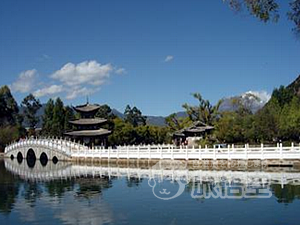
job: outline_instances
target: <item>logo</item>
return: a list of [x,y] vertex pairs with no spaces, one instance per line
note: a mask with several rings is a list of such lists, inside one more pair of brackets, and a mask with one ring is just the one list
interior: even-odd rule
[[155,197],[162,200],[171,200],[177,198],[185,192],[190,191],[191,198],[198,199],[207,199],[212,198],[229,199],[270,198],[272,195],[270,184],[271,184],[271,179],[270,175],[263,173],[244,173],[231,171],[199,170],[188,170],[187,161],[160,161],[151,168],[151,176],[148,181],[148,185],[152,188],[152,192]]
[[162,200],[169,200],[174,199],[180,196],[185,190],[186,185],[190,182],[186,175],[188,174],[187,166],[185,162],[177,161],[160,161],[154,165],[151,169],[155,177],[148,179],[148,185],[152,188],[152,192],[155,197]]

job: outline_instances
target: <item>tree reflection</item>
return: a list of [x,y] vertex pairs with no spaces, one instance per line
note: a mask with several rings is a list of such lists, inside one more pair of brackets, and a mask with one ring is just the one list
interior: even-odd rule
[[76,179],[76,182],[79,186],[78,190],[76,192],[76,196],[80,198],[81,197],[88,199],[90,199],[96,196],[99,196],[102,192],[104,190],[112,187],[112,179],[108,179],[110,178],[107,176],[103,176],[99,178],[80,178]]
[[13,208],[14,204],[15,204],[17,195],[18,195],[19,191],[20,182],[9,172],[5,169],[4,163],[1,159],[0,162],[0,212],[2,213],[9,214]]
[[60,200],[62,196],[63,196],[65,192],[73,191],[74,189],[75,183],[74,179],[65,179],[61,180],[56,180],[50,181],[46,183],[45,182],[45,187],[49,195],[49,196],[54,197],[58,197]]
[[29,205],[30,207],[34,207],[37,200],[38,199],[41,197],[43,190],[42,192],[42,188],[40,184],[36,182],[25,182],[23,186],[23,190],[21,194],[21,195],[26,201]]
[[280,184],[273,184],[272,186],[271,184],[271,188],[273,192],[273,193],[277,199],[278,202],[281,203],[291,203],[296,199],[300,199],[300,186],[292,185],[284,185],[283,189]]
[[142,182],[143,182],[143,178],[131,177],[126,179],[127,187],[139,187]]

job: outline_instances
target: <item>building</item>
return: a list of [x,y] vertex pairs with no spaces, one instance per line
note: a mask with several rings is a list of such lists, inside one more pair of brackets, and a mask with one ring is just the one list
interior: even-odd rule
[[173,134],[173,140],[175,145],[180,145],[184,144],[190,146],[196,146],[197,144],[196,142],[199,140],[203,139],[206,135],[210,134],[214,127],[207,125],[199,121],[196,121],[190,126],[186,128],[182,129],[178,131]]
[[65,133],[65,135],[70,137],[81,142],[82,143],[91,147],[95,145],[99,145],[106,146],[107,144],[107,136],[112,132],[106,129],[101,128],[107,121],[106,119],[100,118],[95,117],[95,116],[99,109],[101,105],[91,104],[87,103],[84,105],[73,107],[76,112],[80,114],[80,119],[69,121],[75,128],[73,131]]

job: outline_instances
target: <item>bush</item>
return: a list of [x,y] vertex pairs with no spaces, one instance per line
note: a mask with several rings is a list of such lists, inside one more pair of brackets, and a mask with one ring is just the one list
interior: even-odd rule
[[11,142],[17,140],[19,137],[19,130],[17,126],[5,126],[0,128],[0,152],[4,152],[5,146]]

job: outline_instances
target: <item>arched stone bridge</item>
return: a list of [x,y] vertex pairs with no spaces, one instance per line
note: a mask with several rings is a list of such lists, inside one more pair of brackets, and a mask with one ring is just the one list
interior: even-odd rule
[[64,139],[50,138],[41,138],[35,139],[31,138],[10,144],[5,149],[5,153],[6,157],[15,158],[29,158],[42,159],[46,158],[50,160],[54,158],[58,160],[83,159],[131,159],[160,160],[164,159],[169,160],[250,160],[277,160],[277,162],[281,162],[283,160],[296,160],[298,163],[300,159],[300,145],[294,145],[292,142],[291,146],[283,146],[281,143],[274,146],[266,146],[262,144],[259,146],[250,146],[247,144],[240,146],[229,145],[225,148],[219,148],[204,146],[206,148],[196,147],[165,145],[155,145],[117,146],[117,148],[104,148],[99,146],[90,148],[81,144]]
[[83,150],[87,149],[87,147],[74,142],[69,141],[64,139],[60,139],[54,138],[53,139],[47,138],[41,138],[37,139],[27,139],[16,142],[11,144],[5,148],[5,153],[6,157],[27,159],[30,158],[39,159],[46,158],[50,160],[70,160],[72,157],[72,149],[77,150]]

